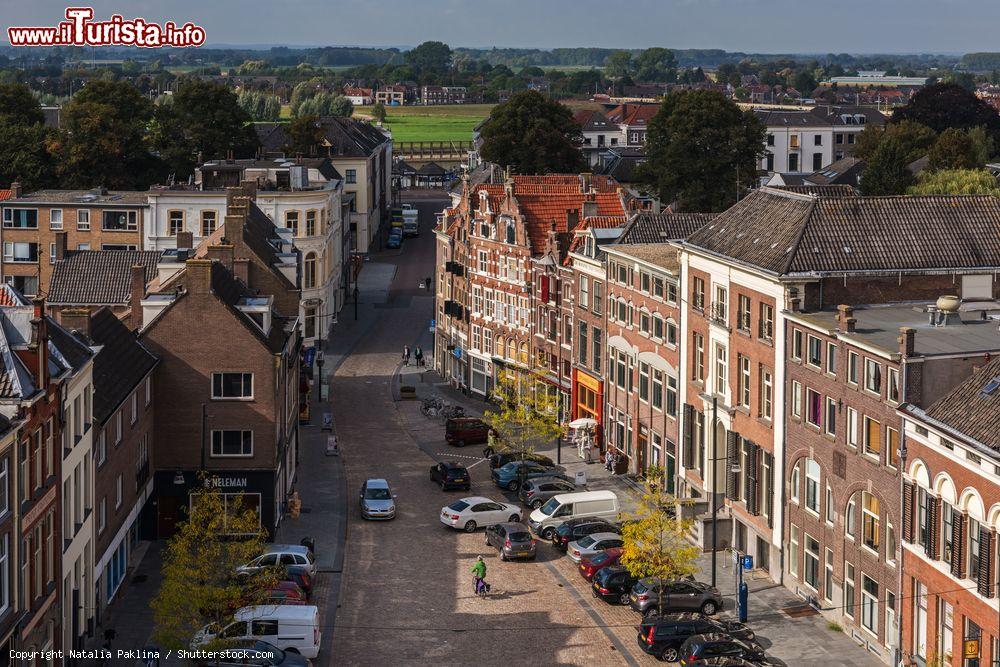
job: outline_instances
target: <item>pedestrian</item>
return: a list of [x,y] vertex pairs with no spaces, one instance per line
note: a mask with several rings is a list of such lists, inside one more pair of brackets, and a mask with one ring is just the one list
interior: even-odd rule
[[417,366],[423,366],[423,353],[421,348],[419,345],[414,348],[414,353],[415,361]]
[[482,556],[480,554],[471,571],[474,575],[474,592],[478,594],[482,588],[486,586],[485,580],[487,568]]
[[610,448],[606,451],[605,458],[605,467],[608,472],[612,471],[613,467],[614,460],[614,456]]
[[403,362],[405,366],[409,366],[410,355],[411,351],[409,345],[404,345],[403,354]]

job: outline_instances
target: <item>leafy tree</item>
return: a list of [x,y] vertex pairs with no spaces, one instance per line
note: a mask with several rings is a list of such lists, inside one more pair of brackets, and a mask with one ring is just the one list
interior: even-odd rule
[[901,137],[888,135],[881,140],[869,159],[861,178],[860,187],[862,194],[868,196],[904,194],[915,179],[908,167],[912,153],[910,148]]
[[933,172],[929,171],[921,172],[917,184],[908,188],[907,194],[918,195],[991,195],[1000,197],[1000,186],[995,176],[985,169],[947,169]]
[[912,120],[920,123],[939,133],[949,128],[967,129],[982,126],[996,142],[1000,137],[1000,115],[987,103],[956,83],[937,83],[923,88],[914,95],[908,104],[895,110],[892,117],[893,122],[904,120]]
[[881,126],[873,125],[867,126],[857,137],[854,155],[863,160],[870,161],[880,143],[889,136],[902,143],[905,148],[905,153],[908,158],[907,162],[911,162],[926,154],[936,139],[936,133],[926,126],[911,120],[905,120]]
[[[634,577],[650,577],[664,581],[680,579],[697,572],[697,559],[701,550],[689,542],[686,537],[691,524],[676,517],[677,500],[665,490],[667,481],[664,469],[652,466],[646,472],[642,494],[635,512],[625,516],[621,531],[624,544],[620,562]],[[664,610],[663,587],[661,587],[656,609],[662,614]]]
[[946,81],[957,85],[970,92],[974,92],[976,89],[976,76],[970,72],[952,72],[947,76]]
[[0,123],[0,184],[7,185],[15,181],[20,182],[26,192],[54,186],[56,167],[50,148],[55,140],[56,132],[40,124],[24,125]]
[[964,169],[975,169],[983,167],[984,163],[976,161],[979,153],[972,138],[967,132],[954,128],[949,128],[940,134],[928,153],[928,167],[929,171]]
[[818,83],[812,71],[807,68],[797,71],[792,81],[793,86],[805,97],[810,97],[813,91],[817,87]]
[[317,115],[302,115],[293,118],[286,128],[286,134],[289,140],[289,145],[285,148],[289,154],[309,156],[315,155],[324,137],[324,133]]
[[386,119],[387,115],[386,109],[384,104],[380,101],[375,103],[372,109],[372,116],[378,121],[384,123]]
[[681,210],[706,212],[725,210],[755,182],[759,159],[763,151],[765,128],[750,111],[744,112],[720,93],[704,90],[674,91],[666,96],[659,111],[649,123],[646,146],[647,160],[639,168],[639,179],[665,202],[677,202]]
[[492,400],[496,407],[486,411],[483,420],[492,430],[504,450],[514,452],[522,461],[539,447],[554,444],[562,435],[562,428],[558,420],[558,399],[548,391],[548,386],[542,379],[539,371],[520,371],[506,368],[499,375],[493,389]]
[[154,144],[177,177],[185,177],[192,173],[199,159],[205,160],[224,158],[231,152],[238,157],[254,156],[259,145],[259,141],[250,123],[251,117],[240,107],[236,95],[227,87],[199,79],[192,79],[182,84],[172,97],[172,103],[157,109],[157,126],[154,135]]
[[983,127],[975,127],[967,130],[967,133],[973,144],[975,153],[975,160],[976,164],[986,164],[994,153],[994,142]]
[[52,143],[52,148],[58,159],[58,172],[62,186],[72,188],[89,188],[101,185],[116,189],[144,189],[162,175],[162,164],[150,153],[146,138],[147,127],[153,116],[153,104],[128,83],[99,80],[90,82],[64,109],[62,117],[63,127],[59,140]]
[[677,67],[676,58],[671,50],[659,47],[644,49],[637,57],[635,63],[638,79],[642,81],[671,82],[676,81]]
[[[277,572],[264,570],[254,574],[237,577],[236,570],[262,553],[266,543],[266,534],[260,526],[258,510],[244,505],[242,495],[226,498],[206,487],[192,491],[189,513],[166,546],[162,568],[163,580],[160,590],[151,603],[154,616],[156,642],[169,649],[187,648],[192,636],[207,624],[225,624],[235,610],[243,606],[262,603],[267,589],[273,587],[277,580]],[[240,535],[241,539],[231,539],[229,535]],[[207,477],[202,477],[203,483],[210,481]]]
[[579,147],[582,142],[581,128],[575,123],[568,107],[546,98],[537,91],[525,90],[513,94],[507,102],[494,107],[481,129],[482,146],[481,153],[483,159],[524,174],[561,173],[578,172],[586,166]]
[[450,68],[452,57],[452,51],[448,45],[438,41],[427,41],[406,52],[404,56],[406,63],[413,65],[426,72],[443,72]]
[[604,72],[607,77],[614,79],[619,79],[631,75],[633,70],[632,56],[630,52],[625,50],[620,50],[613,53],[607,57],[604,63]]
[[258,91],[250,90],[244,90],[239,93],[238,100],[238,104],[247,114],[253,121],[276,121],[280,118],[281,106],[280,102],[276,96]]
[[7,125],[32,125],[44,123],[44,117],[38,101],[33,94],[28,86],[22,83],[5,83],[0,85],[0,126]]

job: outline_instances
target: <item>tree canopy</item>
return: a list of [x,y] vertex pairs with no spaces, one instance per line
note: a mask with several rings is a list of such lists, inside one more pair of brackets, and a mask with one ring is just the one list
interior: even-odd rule
[[54,185],[54,160],[50,152],[56,132],[44,125],[44,118],[38,101],[26,85],[16,84],[0,84],[0,185],[5,186],[18,180],[27,191]]
[[417,67],[424,71],[433,72],[443,72],[451,67],[452,51],[448,45],[439,41],[426,41],[406,52],[404,58],[406,63]]
[[547,391],[548,386],[536,372],[506,369],[500,373],[493,389],[493,401],[496,406],[487,410],[482,420],[488,424],[503,447],[523,458],[534,452],[537,447],[553,444],[562,434],[562,429],[558,421],[558,400]]
[[744,112],[720,93],[704,90],[675,91],[666,96],[658,112],[648,125],[646,148],[647,160],[639,168],[639,179],[666,203],[676,202],[680,210],[706,212],[723,210],[733,204],[755,181],[759,159],[763,151],[765,128],[750,111]]
[[44,123],[44,117],[38,101],[27,85],[20,83],[5,83],[0,85],[0,125],[32,125]]
[[929,171],[950,170],[962,170],[977,169],[983,167],[984,163],[979,161],[980,154],[974,141],[968,132],[955,128],[949,128],[940,134],[928,153],[928,167]]
[[315,154],[324,137],[323,130],[316,115],[303,115],[294,117],[286,127],[286,134],[290,142],[286,148],[288,153],[295,155],[311,156]]
[[907,194],[918,195],[987,195],[1000,196],[1000,186],[995,176],[985,169],[946,169],[932,172],[928,171],[922,172],[916,184],[908,188]]
[[895,110],[892,117],[893,122],[904,120],[912,120],[920,123],[939,133],[949,128],[968,129],[983,126],[995,142],[1000,138],[1000,117],[995,109],[959,84],[946,82],[929,85],[918,91],[906,105]]
[[579,147],[582,142],[581,129],[574,120],[568,107],[546,98],[537,91],[525,90],[512,95],[508,102],[495,106],[481,128],[482,147],[481,154],[484,159],[523,174],[566,173],[577,172],[584,168],[585,162]]

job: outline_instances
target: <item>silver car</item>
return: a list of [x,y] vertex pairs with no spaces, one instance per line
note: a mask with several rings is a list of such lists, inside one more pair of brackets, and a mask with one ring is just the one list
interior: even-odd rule
[[610,548],[622,547],[624,543],[621,535],[617,533],[607,532],[600,532],[584,536],[577,541],[569,543],[567,547],[567,556],[576,563],[579,563],[583,557],[592,555]]
[[501,560],[505,561],[514,558],[534,559],[536,555],[536,543],[527,526],[522,523],[506,522],[488,526],[485,531],[485,545],[497,548]]
[[362,518],[372,520],[389,520],[395,518],[396,512],[395,500],[397,496],[392,493],[387,480],[380,478],[369,478],[362,484],[360,495],[360,505]]

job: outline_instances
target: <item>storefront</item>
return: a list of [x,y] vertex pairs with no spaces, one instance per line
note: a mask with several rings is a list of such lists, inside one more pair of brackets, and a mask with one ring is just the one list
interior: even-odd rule
[[[272,537],[280,519],[284,499],[279,490],[282,481],[280,471],[217,470],[208,472],[208,480],[205,485],[224,496],[226,500],[241,498],[242,506],[257,508],[261,524]],[[155,478],[156,495],[157,537],[161,539],[169,537],[175,532],[177,524],[183,520],[185,515],[184,509],[189,505],[189,492],[200,483],[197,472],[158,471]]]
[[[571,401],[572,405],[572,420],[584,418],[593,419],[598,425],[603,424],[603,384],[601,380],[579,369],[574,369],[573,376]],[[601,444],[601,429],[597,428],[595,432],[598,448]]]
[[492,381],[493,365],[491,361],[487,359],[470,355],[471,369],[471,389],[472,393],[480,395],[484,397],[488,396],[492,388]]

